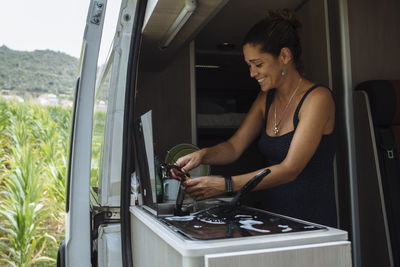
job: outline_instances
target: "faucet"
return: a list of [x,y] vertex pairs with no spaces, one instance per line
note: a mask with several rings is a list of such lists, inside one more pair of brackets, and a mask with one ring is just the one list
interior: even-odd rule
[[183,184],[183,183],[189,179],[189,174],[185,173],[184,172],[181,178],[179,186],[178,193],[174,210],[174,216],[184,216],[189,215],[190,212],[187,210],[183,210],[182,205],[183,207],[183,203],[185,196],[185,188]]
[[188,173],[183,172],[181,168],[179,166],[170,164],[162,164],[161,166],[162,172],[162,176],[165,177],[169,177],[169,175],[172,169],[178,170],[176,174],[175,172],[175,176],[179,177],[180,182],[178,192],[174,209],[174,216],[184,216],[189,214],[190,213],[188,210],[184,210],[183,207],[183,203],[185,196],[185,189],[184,182],[188,180],[190,178],[190,174]]

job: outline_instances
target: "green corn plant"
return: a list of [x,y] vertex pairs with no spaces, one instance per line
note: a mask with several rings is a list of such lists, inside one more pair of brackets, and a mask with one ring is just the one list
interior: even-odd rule
[[99,169],[102,160],[101,155],[102,157],[103,146],[102,148],[104,137],[104,132],[106,120],[106,112],[101,110],[96,110],[94,113],[93,129],[92,136],[92,154],[91,159],[92,157],[91,164],[91,187],[98,187]]
[[46,188],[48,192],[49,203],[49,207],[50,215],[45,219],[45,223],[47,226],[47,232],[52,234],[57,241],[50,244],[46,248],[45,254],[55,259],[58,251],[58,246],[65,237],[65,190],[65,167],[61,166],[56,166],[52,163],[46,166],[46,170],[51,173],[46,174],[48,177]]
[[9,124],[9,118],[10,116],[7,102],[4,101],[4,99],[0,98],[0,186],[1,186],[4,175],[8,172],[9,164],[9,150],[8,148],[10,147],[7,133],[7,129]]
[[42,261],[54,261],[53,259],[41,255],[44,249],[48,240],[55,240],[48,234],[41,231],[41,224],[45,218],[49,215],[49,211],[44,208],[46,203],[41,198],[43,190],[43,181],[41,181],[41,169],[37,155],[30,144],[28,143],[17,148],[12,148],[13,154],[15,160],[9,176],[4,179],[5,192],[2,192],[0,214],[5,219],[0,228],[2,235],[0,245],[7,254],[1,260],[9,264],[17,266],[30,266],[35,263]]
[[0,260],[10,265],[19,266],[30,266],[33,264],[54,262],[55,256],[51,257],[44,256],[48,247],[57,243],[52,234],[48,229],[43,227],[45,220],[50,217],[52,211],[48,207],[49,200],[47,190],[45,187],[44,172],[40,152],[40,143],[33,133],[37,133],[34,128],[35,122],[34,109],[29,105],[14,104],[9,105],[10,123],[7,130],[10,143],[10,166],[8,174],[3,179],[2,189],[0,197],[0,217],[2,217],[0,225],[0,251],[4,256]]
[[58,222],[61,223],[60,218],[64,219],[65,204],[66,198],[65,176],[66,168],[66,163],[65,158],[62,159],[63,165],[56,166],[53,162],[48,165],[47,168],[49,172],[50,179],[50,183],[48,188],[49,190],[50,199],[57,200],[53,202],[55,209],[54,207],[54,211],[60,216],[56,217]]
[[51,120],[49,116],[48,110],[43,108],[38,110],[37,106],[35,112],[34,116],[35,118],[34,123],[32,126],[35,137],[36,144],[40,147],[40,152],[43,163],[48,164],[53,161],[56,161],[61,155],[64,151],[60,151],[60,147],[61,139],[58,130],[57,123]]
[[57,123],[58,131],[59,134],[62,141],[60,150],[63,151],[64,156],[67,156],[69,149],[69,147],[70,143],[69,143],[71,131],[71,126],[72,108],[68,107],[58,107],[56,108],[52,107],[49,111],[50,114],[53,119],[53,121]]
[[[69,148],[69,143],[70,125],[69,125],[72,109],[63,107],[56,106],[44,107],[36,106],[34,109],[35,122],[34,126],[37,143],[40,148],[40,154],[42,159],[43,171],[43,176],[46,182],[46,195],[49,199],[49,204],[48,208],[51,212],[49,217],[46,220],[47,230],[52,233],[59,243],[64,239],[65,205],[65,182],[66,168],[67,164],[65,159]],[[58,246],[48,246],[45,251],[53,257],[56,257]]]
[[[36,121],[35,127],[37,135],[36,139],[40,148],[40,154],[42,159],[43,171],[43,176],[45,179],[46,196],[49,200],[49,204],[50,216],[46,220],[47,230],[55,236],[57,240],[62,240],[64,237],[65,205],[65,175],[66,165],[65,156],[66,152],[64,143],[66,143],[65,139],[63,139],[63,130],[61,130],[57,122],[54,121],[58,119],[58,115],[50,114],[51,109],[47,108],[46,109],[42,109],[37,112],[41,116]],[[57,252],[57,246],[48,246],[46,249],[49,255],[55,256]],[[57,109],[56,112],[62,112],[62,109]]]
[[0,267],[3,263],[14,266],[53,266],[57,255],[58,244],[64,239],[65,203],[65,185],[66,157],[69,147],[71,108],[51,106],[45,107],[29,103],[6,102],[0,98],[0,256]]
[[[60,107],[50,107],[47,113],[40,116],[42,119],[37,121],[36,128],[37,128],[36,132],[39,133],[38,140],[40,139],[41,157],[45,166],[46,166],[45,171],[52,190],[49,190],[50,193],[53,193],[54,199],[58,203],[64,206],[65,202],[65,192],[60,192],[65,190],[65,180],[67,161],[66,163],[67,148],[69,148],[68,142],[69,138],[69,120],[71,113],[71,109],[67,109]],[[56,209],[59,211],[62,209]]]

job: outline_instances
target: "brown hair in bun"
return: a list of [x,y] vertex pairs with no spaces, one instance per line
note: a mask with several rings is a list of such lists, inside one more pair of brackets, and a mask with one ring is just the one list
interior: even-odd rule
[[261,52],[269,53],[277,57],[278,57],[283,47],[288,47],[291,51],[294,63],[298,71],[302,71],[302,65],[300,57],[301,55],[301,48],[300,39],[298,35],[298,30],[301,26],[301,24],[296,18],[293,11],[286,9],[282,9],[278,10],[268,10],[266,18],[260,21],[253,26],[246,35],[243,41],[243,45],[248,44],[257,45],[261,45]]

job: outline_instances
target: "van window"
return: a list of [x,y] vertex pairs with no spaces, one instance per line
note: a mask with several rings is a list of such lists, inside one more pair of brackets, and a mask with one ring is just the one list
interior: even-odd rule
[[113,42],[118,20],[119,11],[121,4],[121,1],[108,1],[106,10],[98,61],[98,65],[96,77],[96,89],[94,111],[93,119],[92,142],[91,167],[91,187],[98,187],[99,175],[101,167],[101,160],[103,149],[106,119],[110,88],[111,84],[111,65],[113,58]]

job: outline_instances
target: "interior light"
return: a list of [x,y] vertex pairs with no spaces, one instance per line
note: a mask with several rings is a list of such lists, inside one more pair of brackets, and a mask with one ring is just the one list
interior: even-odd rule
[[196,0],[185,0],[185,5],[171,26],[162,40],[159,46],[163,49],[169,46],[169,45],[190,17],[194,12],[197,6],[197,4]]
[[232,43],[227,42],[223,42],[223,43],[217,45],[217,47],[219,50],[228,51],[235,49],[236,45]]
[[196,64],[195,67],[198,68],[204,68],[213,69],[217,69],[221,67],[217,65],[208,65]]

